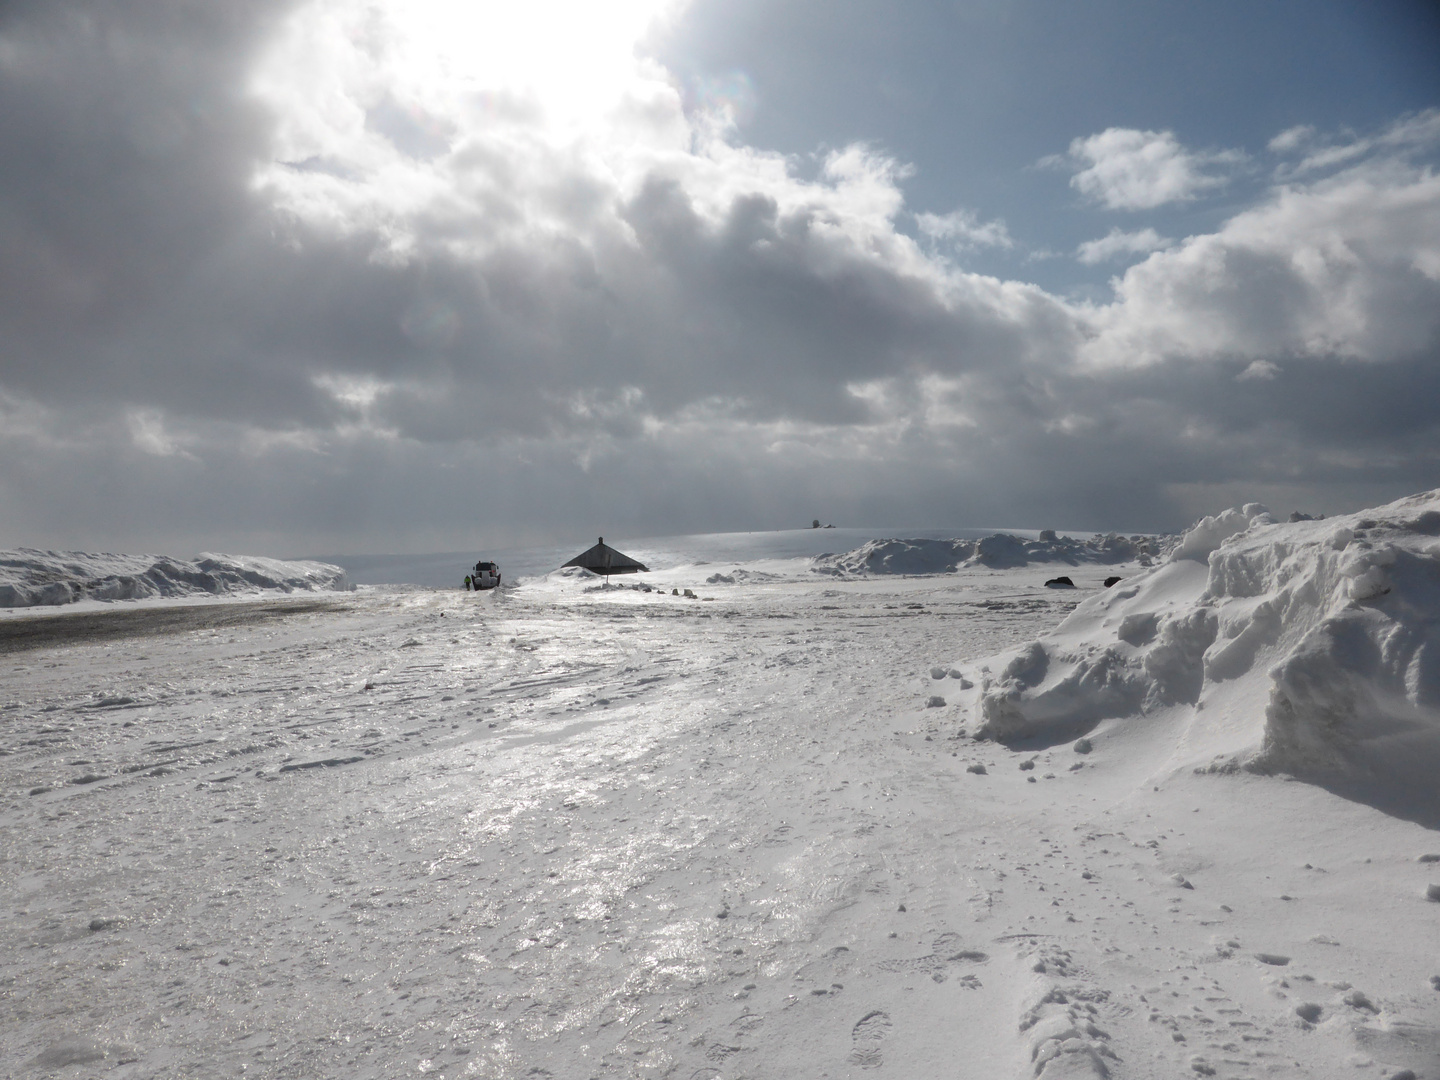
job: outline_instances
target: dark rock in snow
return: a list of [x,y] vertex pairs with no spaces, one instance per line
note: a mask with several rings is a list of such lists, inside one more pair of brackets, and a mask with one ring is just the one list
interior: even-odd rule
[[1352,990],[1343,997],[1344,1003],[1354,1008],[1374,1012],[1379,1011],[1364,992],[1357,990]]
[[1074,582],[1067,576],[1061,576],[1047,580],[1044,584],[1048,588],[1075,588]]
[[92,1039],[80,1037],[72,1037],[55,1044],[35,1058],[30,1064],[39,1068],[52,1069],[64,1068],[71,1065],[88,1064],[102,1060],[106,1057],[104,1047]]
[[1104,588],[1110,588],[1122,581],[1123,577],[1111,575],[1104,580]]
[[1093,743],[1087,738],[1081,738],[1073,745],[1073,749],[1076,753],[1083,754],[1089,754],[1093,749]]
[[341,758],[334,758],[287,764],[281,766],[278,771],[282,773],[320,768],[331,768],[360,762],[365,760],[363,754]]

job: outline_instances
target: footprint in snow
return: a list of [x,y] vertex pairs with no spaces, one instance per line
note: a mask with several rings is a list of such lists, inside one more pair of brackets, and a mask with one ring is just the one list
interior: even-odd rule
[[850,1062],[866,1069],[874,1069],[880,1067],[883,1062],[881,1047],[893,1026],[888,1014],[882,1010],[875,1010],[868,1013],[857,1022],[852,1029],[853,1046],[849,1058]]

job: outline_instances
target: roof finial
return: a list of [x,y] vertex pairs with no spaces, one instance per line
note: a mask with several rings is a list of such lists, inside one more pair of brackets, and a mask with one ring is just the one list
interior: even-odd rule
[[603,536],[598,537],[598,543],[602,545],[603,545]]

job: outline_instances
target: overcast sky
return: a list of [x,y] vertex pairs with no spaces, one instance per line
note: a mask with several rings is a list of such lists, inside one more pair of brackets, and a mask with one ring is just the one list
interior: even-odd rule
[[0,6],[0,546],[267,553],[465,550],[499,544],[835,524],[1162,530],[1244,500],[1315,513],[1353,510],[1440,483],[1440,6],[1419,0],[853,2],[849,0],[531,0],[499,4],[453,0],[12,0]]

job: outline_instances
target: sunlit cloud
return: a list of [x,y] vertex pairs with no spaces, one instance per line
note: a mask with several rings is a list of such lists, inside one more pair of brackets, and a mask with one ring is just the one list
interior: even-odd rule
[[1158,234],[1156,230],[1148,227],[1137,231],[1127,232],[1115,227],[1104,237],[1095,240],[1083,242],[1077,248],[1076,255],[1081,263],[1093,265],[1123,256],[1146,254],[1169,247],[1173,241]]
[[999,220],[983,221],[972,211],[960,209],[943,215],[921,213],[916,215],[917,227],[921,233],[932,240],[946,242],[961,250],[978,247],[1012,248],[1014,243],[1004,222]]
[[[1361,164],[1310,185],[1278,187],[1259,205],[1234,216],[1215,232],[1193,237],[1130,268],[1116,283],[1116,302],[1097,312],[1098,333],[1083,349],[1085,359],[1105,365],[1145,365],[1172,360],[1229,358],[1266,361],[1299,357],[1385,362],[1423,355],[1440,341],[1440,175],[1390,159]],[[1388,298],[1406,296],[1397,306]]]
[[1134,210],[1151,209],[1169,203],[1192,201],[1205,192],[1222,187],[1228,182],[1227,170],[1244,160],[1243,153],[1233,150],[1198,152],[1183,147],[1173,133],[1109,127],[1101,133],[1073,140],[1067,155],[1047,157],[1041,164],[1076,168],[1070,185],[1087,197],[1111,209]]
[[1433,108],[1400,118],[1380,131],[1369,135],[1358,135],[1352,132],[1324,135],[1312,125],[1300,125],[1283,131],[1270,140],[1267,147],[1272,153],[1283,155],[1301,154],[1300,161],[1282,162],[1276,169],[1276,179],[1285,180],[1344,166],[1370,156],[1378,151],[1401,156],[1431,150],[1440,145],[1440,108]]

